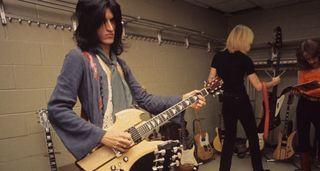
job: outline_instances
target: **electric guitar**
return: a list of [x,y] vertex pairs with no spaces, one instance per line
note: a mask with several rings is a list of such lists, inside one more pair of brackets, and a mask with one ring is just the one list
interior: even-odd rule
[[215,128],[216,136],[213,141],[213,146],[216,151],[220,152],[222,151],[222,147],[224,138],[224,132],[222,124],[223,123],[222,119],[222,115],[220,113],[219,116],[219,127]]
[[52,171],[58,171],[57,165],[56,162],[55,154],[53,146],[53,142],[51,137],[50,126],[49,119],[48,121],[47,115],[48,113],[46,109],[40,109],[37,113],[39,117],[39,119],[40,125],[41,125],[45,128],[46,142],[48,150],[49,162],[51,170]]
[[161,113],[150,119],[144,122],[140,117],[144,112],[142,110],[134,109],[127,109],[119,112],[115,114],[116,122],[110,127],[105,131],[111,131],[115,130],[120,131],[125,131],[130,133],[135,145],[126,152],[122,153],[112,148],[103,145],[99,145],[95,150],[86,156],[82,159],[76,162],[79,167],[84,170],[126,170],[130,170],[131,166],[140,158],[148,153],[153,152],[157,145],[163,143],[163,141],[151,141],[149,142],[145,140],[150,133],[155,129],[159,127],[167,122],[171,119],[176,116],[189,107],[198,100],[197,95],[207,96],[209,94],[219,94],[223,90],[221,90],[223,82],[221,78],[216,77],[212,82],[206,83],[204,88],[200,90],[198,94],[193,95],[179,102]]
[[[180,137],[182,145],[181,156],[181,161],[180,159],[181,165],[176,169],[179,171],[188,171],[197,170],[197,168],[198,162],[196,161],[195,154],[195,147],[193,142],[187,141],[186,128],[186,123],[182,117],[181,121],[182,119],[181,123],[182,123],[180,131]],[[190,147],[191,145],[191,149]]]
[[201,161],[205,162],[210,160],[213,156],[213,150],[211,145],[209,142],[209,136],[207,132],[202,129],[201,122],[199,116],[199,110],[195,110],[196,118],[194,121],[193,127],[196,128],[197,132],[198,133],[194,135],[194,139],[196,146],[196,157]]
[[[288,97],[287,106],[286,116],[284,124],[284,128],[281,134],[281,131],[279,134],[278,144],[273,154],[274,159],[279,160],[283,160],[291,158],[294,154],[295,153],[293,147],[292,148],[292,143],[295,133],[296,135],[296,131],[295,131],[292,132],[289,128],[289,119],[290,105],[292,104],[294,95],[292,94],[294,93],[289,93]],[[291,130],[292,128],[292,121],[291,123]]]
[[[273,70],[273,75],[274,77],[279,75],[280,69],[280,57],[281,57],[280,53],[280,49],[282,46],[282,30],[279,26],[274,29],[273,34],[274,32],[274,42],[268,44],[271,45],[272,55],[271,59],[267,60]],[[272,91],[273,92],[269,92],[269,100],[268,98],[270,109],[270,119],[268,125],[269,130],[271,130],[275,128],[281,124],[281,120],[280,117],[279,112],[281,108],[280,102],[277,95],[277,87],[279,86],[273,86]],[[259,133],[263,133],[264,131],[265,111],[262,119],[258,127],[258,131]]]

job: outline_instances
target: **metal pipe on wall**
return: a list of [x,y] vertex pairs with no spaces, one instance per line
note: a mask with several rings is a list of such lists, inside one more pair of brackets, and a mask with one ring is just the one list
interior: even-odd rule
[[[195,30],[193,29],[175,25],[173,25],[140,17],[134,17],[124,14],[123,15],[123,21],[126,33],[128,24],[149,29],[155,30],[155,35],[161,33],[161,37],[164,34],[168,34],[172,33],[181,38],[181,40],[185,41],[185,35],[188,35],[190,41],[193,40],[188,44],[192,47],[200,45],[200,47],[205,47],[209,53],[213,48],[207,44],[213,45],[213,47],[218,48],[223,45],[225,41],[222,39],[215,38],[211,35],[202,31]],[[47,0],[18,0],[18,1],[35,5],[37,5],[49,8],[63,11],[73,13],[76,5],[76,3],[65,1],[67,0],[56,0],[55,2]],[[59,24],[63,29],[64,25],[68,25],[68,29],[70,24]],[[140,35],[148,38],[149,35]],[[53,25],[49,22],[47,22],[47,25]],[[125,34],[122,38],[126,38]],[[21,17],[23,21],[24,17]],[[178,45],[181,42],[177,42]],[[38,22],[40,21],[35,21]]]

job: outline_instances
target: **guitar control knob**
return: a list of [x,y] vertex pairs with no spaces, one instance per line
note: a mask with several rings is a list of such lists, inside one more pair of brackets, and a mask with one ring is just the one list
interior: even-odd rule
[[116,171],[116,167],[117,166],[113,165],[110,167],[111,171]]
[[129,157],[127,156],[126,155],[123,159],[124,162],[128,162],[129,161]]

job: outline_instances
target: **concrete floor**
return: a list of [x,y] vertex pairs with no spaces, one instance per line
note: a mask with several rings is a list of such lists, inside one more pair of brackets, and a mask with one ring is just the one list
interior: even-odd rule
[[[271,153],[264,153],[265,157],[264,155],[262,159],[263,161],[263,165],[265,169],[269,169],[272,171],[295,171],[300,168],[298,157],[297,155],[293,156],[290,161],[268,161],[266,160],[270,159]],[[235,155],[233,157],[232,162],[231,171],[252,171],[250,154],[249,156],[249,154],[244,157],[245,158],[240,158]],[[215,154],[214,158],[216,159],[204,164],[199,167],[199,171],[218,171],[219,169],[220,158],[220,154]],[[313,171],[320,171],[320,163],[318,162],[313,165],[312,170]]]

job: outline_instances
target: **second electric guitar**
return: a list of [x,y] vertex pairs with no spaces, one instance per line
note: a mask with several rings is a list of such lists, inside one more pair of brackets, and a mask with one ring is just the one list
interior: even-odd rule
[[216,135],[213,141],[213,146],[216,151],[220,152],[222,151],[222,147],[224,138],[224,130],[222,124],[223,126],[222,115],[223,114],[219,114],[219,127],[215,128]]
[[209,136],[207,132],[203,130],[201,124],[199,116],[199,111],[197,110],[195,111],[196,117],[196,118],[194,121],[194,127],[197,133],[194,135],[194,139],[196,146],[196,157],[201,161],[205,162],[210,160],[213,156],[213,150],[211,145],[209,142]]
[[292,104],[293,100],[293,93],[289,93],[288,98],[287,105],[286,118],[284,124],[285,124],[282,133],[280,131],[279,135],[278,144],[273,154],[274,159],[279,160],[283,160],[288,159],[294,155],[294,150],[292,146],[292,142],[296,131],[290,132],[292,131],[288,129],[289,127],[289,117],[290,105]]

